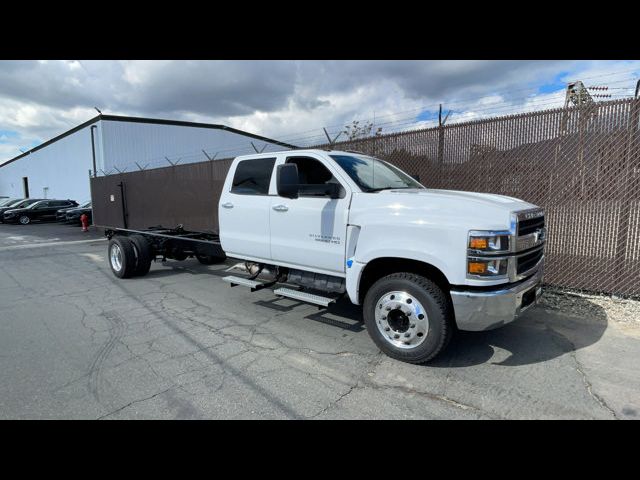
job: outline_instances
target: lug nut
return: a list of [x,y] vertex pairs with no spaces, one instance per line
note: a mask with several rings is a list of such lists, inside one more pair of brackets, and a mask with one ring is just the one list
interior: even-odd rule
[[414,328],[417,326],[415,324],[411,324],[410,327],[410,328]]
[[386,311],[390,311],[391,309],[390,305],[389,307],[388,305],[386,308]]
[[399,334],[395,334],[394,337],[396,339],[397,339],[401,336]]
[[387,327],[383,330],[388,331],[390,331],[390,329],[391,328]]
[[410,336],[410,333],[405,333],[404,337],[405,336],[407,338],[411,337]]

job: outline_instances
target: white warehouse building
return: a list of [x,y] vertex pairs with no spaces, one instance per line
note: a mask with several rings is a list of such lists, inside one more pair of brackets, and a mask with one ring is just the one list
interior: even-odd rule
[[228,158],[254,151],[277,151],[296,147],[282,142],[221,125],[100,114],[92,119],[0,165],[0,195],[15,198],[35,198],[72,199],[82,203],[90,199],[90,175],[104,175],[134,170],[164,167],[179,163],[190,163],[216,159]]

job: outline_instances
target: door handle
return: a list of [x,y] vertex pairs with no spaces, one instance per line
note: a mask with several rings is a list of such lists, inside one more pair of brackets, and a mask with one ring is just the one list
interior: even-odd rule
[[220,205],[224,208],[228,208],[227,209],[233,208],[234,204],[230,202],[226,202],[226,203]]
[[284,212],[288,211],[288,207],[287,206],[282,204],[279,204],[272,207],[274,211]]

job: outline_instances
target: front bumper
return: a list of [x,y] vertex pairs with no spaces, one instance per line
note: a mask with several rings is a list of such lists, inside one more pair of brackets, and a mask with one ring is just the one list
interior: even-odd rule
[[498,290],[483,291],[463,290],[452,290],[451,294],[457,325],[460,330],[479,331],[494,329],[511,322],[529,308],[535,305],[542,294],[543,269],[541,265],[539,270],[530,278],[511,287],[507,285],[500,286]]

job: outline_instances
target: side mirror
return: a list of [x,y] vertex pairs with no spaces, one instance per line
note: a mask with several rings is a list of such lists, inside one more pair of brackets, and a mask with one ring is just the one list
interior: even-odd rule
[[279,196],[293,199],[298,198],[299,190],[299,184],[298,169],[296,164],[291,163],[287,164],[277,166],[276,176],[277,192]]

